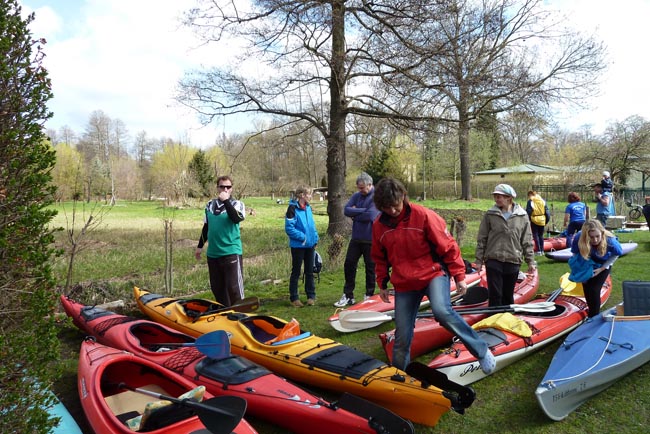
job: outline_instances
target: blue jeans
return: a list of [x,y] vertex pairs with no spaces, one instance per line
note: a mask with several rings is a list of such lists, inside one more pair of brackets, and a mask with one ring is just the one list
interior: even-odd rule
[[544,232],[545,226],[540,226],[536,224],[531,222],[530,224],[536,252],[544,252]]
[[433,279],[428,286],[420,290],[395,293],[395,338],[392,362],[395,367],[404,370],[410,362],[410,349],[415,321],[422,298],[426,295],[429,299],[432,312],[436,320],[446,329],[454,334],[464,343],[471,354],[478,358],[485,356],[489,346],[478,335],[452,307],[450,293],[450,280],[446,274]]
[[304,265],[305,287],[305,291],[308,299],[315,299],[316,297],[313,269],[315,247],[309,248],[291,248],[292,262],[292,267],[289,284],[290,300],[292,302],[299,299],[298,289],[298,285],[301,273],[301,270]]

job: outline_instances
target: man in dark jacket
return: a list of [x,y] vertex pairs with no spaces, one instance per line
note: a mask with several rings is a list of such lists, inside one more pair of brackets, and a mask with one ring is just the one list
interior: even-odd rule
[[353,219],[352,234],[344,264],[344,273],[345,277],[344,292],[340,300],[333,304],[337,307],[344,307],[355,303],[354,294],[356,275],[359,259],[363,255],[365,267],[365,291],[364,300],[375,293],[375,265],[371,257],[372,225],[374,220],[379,213],[374,204],[374,190],[372,178],[363,171],[357,178],[356,185],[359,191],[353,194],[345,206],[344,214]]

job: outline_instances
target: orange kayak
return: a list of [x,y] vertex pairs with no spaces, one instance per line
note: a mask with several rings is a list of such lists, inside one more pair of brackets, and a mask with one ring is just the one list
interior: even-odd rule
[[[65,311],[77,327],[103,344],[132,353],[182,375],[183,377],[206,387],[207,391],[216,396],[237,396],[247,400],[247,414],[280,426],[295,433],[340,434],[370,434],[383,432],[382,418],[386,409],[376,408],[371,418],[363,417],[342,408],[339,404],[326,401],[274,374],[267,369],[240,356],[232,355],[227,349],[223,351],[217,340],[202,343],[190,336],[149,320],[124,316],[102,308],[80,304],[65,296],[60,297]],[[207,347],[212,353],[221,352],[218,358],[209,358],[200,352]],[[370,403],[361,403],[368,408]],[[405,421],[394,414],[393,417]]]
[[307,384],[339,392],[346,392],[362,397],[390,410],[408,420],[428,426],[436,425],[440,417],[452,408],[461,414],[474,400],[473,392],[468,400],[464,394],[457,395],[432,385],[424,384],[415,378],[402,371],[368,355],[333,340],[317,336],[296,327],[293,334],[286,333],[295,324],[272,316],[247,314],[236,312],[220,312],[196,317],[189,313],[181,300],[151,293],[135,288],[134,292],[137,304],[141,311],[154,320],[180,331],[197,337],[216,330],[225,330],[230,338],[232,352],[264,366],[279,375]]

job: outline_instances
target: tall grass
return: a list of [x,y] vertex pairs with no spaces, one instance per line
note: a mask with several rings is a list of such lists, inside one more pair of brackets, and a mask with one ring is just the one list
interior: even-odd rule
[[[123,299],[128,303],[127,312],[136,316],[131,289],[135,285],[160,293],[164,291],[164,219],[172,219],[174,231],[174,279],[177,295],[194,294],[211,298],[206,264],[195,260],[193,254],[203,221],[203,204],[184,209],[173,209],[154,202],[121,202],[104,217],[101,226],[86,236],[87,248],[79,255],[75,268],[74,282],[81,283],[75,295],[80,301],[97,303],[114,299]],[[645,425],[650,416],[650,396],[646,392],[650,386],[650,368],[646,365],[581,407],[562,422],[552,422],[545,417],[535,401],[534,392],[559,344],[555,343],[523,360],[473,385],[477,393],[477,399],[464,416],[451,412],[443,417],[436,428],[417,426],[417,433],[574,433],[645,432]],[[263,300],[260,312],[286,319],[297,318],[303,328],[319,335],[332,338],[381,359],[386,359],[376,334],[393,328],[389,322],[375,329],[342,335],[329,327],[327,319],[336,310],[331,304],[340,298],[343,286],[342,258],[329,258],[326,252],[330,240],[324,235],[327,227],[326,203],[314,202],[317,226],[322,237],[318,249],[324,260],[324,269],[317,284],[317,303],[315,307],[294,308],[288,304],[288,278],[290,270],[290,257],[287,238],[284,232],[284,216],[286,204],[277,204],[269,198],[246,198],[246,207],[256,210],[241,223],[245,263],[244,267],[246,295],[257,295]],[[622,242],[635,241],[640,243],[639,248],[619,260],[613,267],[613,290],[608,307],[622,300],[621,284],[623,280],[650,280],[647,270],[650,250],[650,233],[646,231],[618,234]],[[447,219],[457,215],[466,217],[467,229],[462,247],[463,255],[470,260],[474,259],[475,240],[481,215],[493,202],[485,200],[471,202],[427,201],[423,204],[435,209]],[[70,356],[63,361],[68,371],[58,389],[72,396],[76,395],[76,353],[81,335],[66,327],[60,334]],[[559,277],[568,270],[567,264],[540,258],[540,292],[549,292],[558,287]],[[251,419],[260,433],[279,434],[283,431],[257,420]],[[53,266],[60,283],[65,281],[65,256]],[[357,296],[362,296],[364,272],[362,260],[357,274]],[[554,205],[556,222],[561,226],[564,203]],[[53,224],[65,227],[65,220],[61,212]],[[316,391],[329,399],[335,399],[336,393]],[[433,353],[417,359],[428,363]],[[59,233],[59,245],[64,246],[63,233]],[[301,283],[301,299],[306,299]]]

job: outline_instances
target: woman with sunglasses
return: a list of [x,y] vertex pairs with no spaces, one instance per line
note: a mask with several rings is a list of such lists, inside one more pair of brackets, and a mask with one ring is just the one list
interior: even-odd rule
[[196,260],[200,260],[203,247],[207,241],[208,245],[206,254],[211,288],[217,302],[226,306],[231,306],[244,298],[242,246],[239,223],[245,219],[245,207],[243,202],[232,198],[233,181],[229,176],[222,176],[217,179],[218,190],[218,197],[209,201],[206,206],[203,229],[195,253]]

